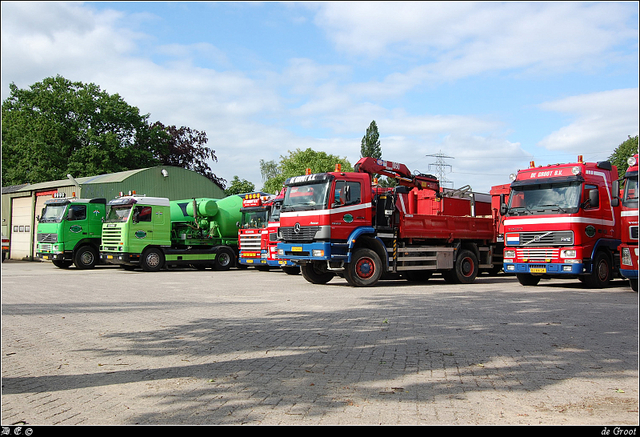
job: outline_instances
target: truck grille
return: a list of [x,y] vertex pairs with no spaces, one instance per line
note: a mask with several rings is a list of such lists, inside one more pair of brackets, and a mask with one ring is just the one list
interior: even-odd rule
[[637,240],[638,238],[638,226],[631,226],[630,229],[630,238],[633,239]]
[[543,248],[527,249],[517,248],[516,253],[517,257],[521,259],[526,259],[530,262],[544,262],[547,260],[559,260],[560,249],[556,248]]
[[37,236],[37,242],[42,243],[56,243],[58,240],[58,235],[55,233],[38,233]]
[[519,245],[524,245],[526,244],[538,246],[561,246],[573,245],[574,239],[573,231],[555,231],[551,232],[522,232],[519,234],[520,238]]
[[239,241],[241,250],[252,250],[259,251],[261,248],[261,234],[251,234],[249,235],[241,235]]
[[121,241],[121,228],[103,228],[102,233],[102,246],[113,246],[117,247]]
[[294,232],[294,227],[281,227],[280,229],[283,240],[289,242],[308,242],[313,241],[316,234],[320,228],[317,226],[311,226],[307,227],[300,227],[298,233]]

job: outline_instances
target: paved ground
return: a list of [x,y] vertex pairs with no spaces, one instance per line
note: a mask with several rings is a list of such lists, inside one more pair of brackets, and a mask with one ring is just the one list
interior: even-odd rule
[[298,425],[495,425],[525,424],[638,425],[638,296],[622,280],[605,290],[585,290],[578,281],[544,281],[537,287],[521,287],[513,277],[481,277],[472,285],[452,286],[435,277],[424,286],[389,280],[374,288],[350,288],[339,277],[323,287],[309,284],[300,276],[289,276],[278,271],[232,270],[227,272],[180,270],[146,273],[103,266],[90,271],[60,270],[50,264],[9,261],[2,264],[2,424],[56,425],[201,424]]

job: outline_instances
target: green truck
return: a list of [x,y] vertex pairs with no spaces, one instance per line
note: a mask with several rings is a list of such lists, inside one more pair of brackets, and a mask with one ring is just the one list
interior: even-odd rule
[[105,216],[106,206],[106,199],[102,198],[87,199],[55,197],[46,201],[40,217],[38,215],[36,258],[52,261],[54,265],[60,268],[67,268],[73,264],[79,269],[86,269],[93,268],[99,261],[99,249],[101,240],[102,222]]
[[165,267],[188,266],[200,269],[210,267],[220,270],[228,269],[236,264],[238,253],[237,245],[238,223],[241,219],[242,197],[235,195],[221,199],[199,198],[171,201],[166,198],[131,195],[119,197],[108,202],[108,212],[103,224],[100,251],[100,259],[107,264],[116,264],[128,269],[140,267],[145,271],[158,271]]

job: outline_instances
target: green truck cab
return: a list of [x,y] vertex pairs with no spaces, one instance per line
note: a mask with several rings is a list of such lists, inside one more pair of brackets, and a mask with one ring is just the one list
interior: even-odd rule
[[222,270],[227,269],[234,265],[237,258],[237,223],[240,219],[241,200],[239,196],[230,202],[225,199],[189,199],[182,201],[170,201],[166,198],[139,196],[122,196],[107,203],[109,210],[103,224],[100,257],[104,263],[121,265],[126,268],[140,267],[145,271],[157,271],[169,266],[188,266],[196,268],[210,267]]
[[87,199],[67,198],[62,197],[47,200],[40,216],[38,217],[36,258],[52,261],[54,265],[60,268],[67,268],[73,264],[79,269],[86,269],[93,268],[99,261],[99,248],[101,240],[102,222],[105,216],[106,206],[106,199],[102,198]]

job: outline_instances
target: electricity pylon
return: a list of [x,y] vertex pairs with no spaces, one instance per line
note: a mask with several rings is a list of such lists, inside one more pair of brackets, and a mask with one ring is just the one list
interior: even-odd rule
[[429,171],[433,166],[442,187],[446,186],[452,188],[454,183],[446,178],[445,173],[446,168],[449,168],[449,171],[451,171],[452,167],[451,165],[445,163],[444,159],[454,159],[453,157],[447,156],[440,151],[439,153],[432,155],[426,155],[427,157],[431,156],[437,158],[436,162],[429,164]]

